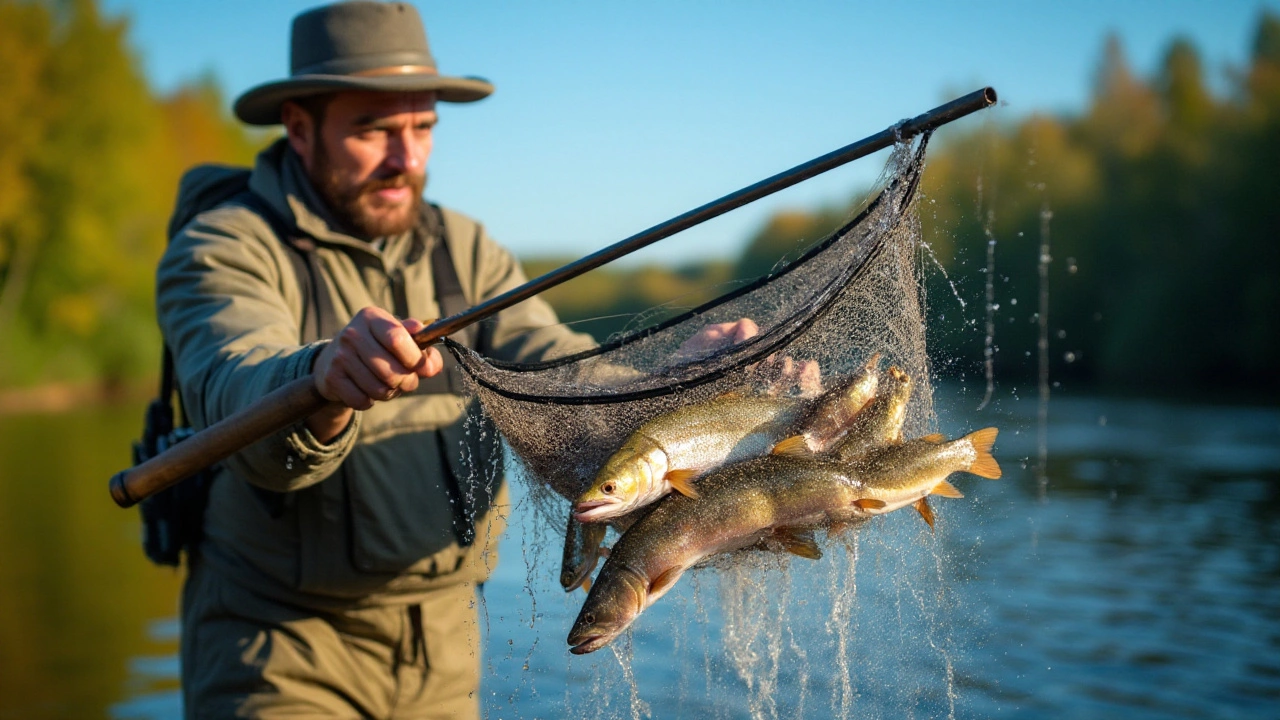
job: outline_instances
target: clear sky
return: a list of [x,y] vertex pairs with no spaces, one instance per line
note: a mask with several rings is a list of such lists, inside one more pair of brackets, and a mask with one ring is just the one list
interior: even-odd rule
[[[1108,0],[968,2],[648,0],[644,2],[472,0],[446,3],[417,2],[442,73],[484,76],[498,87],[492,98],[471,105],[443,106],[427,196],[483,220],[497,238],[522,256],[587,253],[758,180],[846,144],[985,84],[995,86],[1004,102],[981,121],[1011,121],[1033,111],[1075,112],[1085,103],[1106,33],[1117,32],[1136,71],[1151,74],[1173,36],[1188,36],[1200,50],[1213,85],[1223,89],[1228,68],[1244,65],[1260,11],[1280,11],[1280,0]],[[160,92],[212,72],[231,99],[252,86],[287,75],[289,19],[315,0],[176,2],[172,0],[102,0],[106,14],[130,17],[130,37],[150,81]],[[864,159],[658,244],[640,258],[673,262],[736,253],[769,213],[779,208],[842,202],[879,175],[881,160]]]

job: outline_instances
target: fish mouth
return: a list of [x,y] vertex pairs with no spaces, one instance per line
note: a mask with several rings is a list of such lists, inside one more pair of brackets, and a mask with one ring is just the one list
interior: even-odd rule
[[621,504],[615,500],[592,500],[575,503],[573,515],[578,522],[587,523],[611,517],[619,513],[613,511],[613,507]]
[[569,649],[570,653],[577,655],[587,654],[595,651],[608,644],[616,636],[606,633],[597,633],[581,636],[571,636],[568,641],[572,645]]

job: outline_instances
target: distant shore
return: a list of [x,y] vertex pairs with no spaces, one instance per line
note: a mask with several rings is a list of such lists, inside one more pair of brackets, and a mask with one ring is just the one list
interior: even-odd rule
[[154,379],[121,384],[96,381],[77,383],[56,383],[27,388],[0,389],[0,416],[33,413],[57,413],[88,405],[100,405],[144,401],[156,392],[157,383]]

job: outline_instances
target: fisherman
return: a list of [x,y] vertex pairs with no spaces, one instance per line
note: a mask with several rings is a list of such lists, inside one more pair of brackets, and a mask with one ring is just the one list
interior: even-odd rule
[[[318,391],[333,404],[299,424],[241,451],[219,467],[206,504],[203,542],[192,551],[182,598],[182,680],[186,717],[478,717],[479,653],[477,589],[494,567],[507,496],[492,456],[475,447],[480,433],[458,392],[457,378],[437,349],[420,350],[411,338],[425,319],[450,314],[520,286],[526,279],[517,263],[475,220],[422,200],[438,103],[472,102],[488,96],[494,87],[480,78],[439,75],[418,13],[411,4],[359,1],[314,8],[293,19],[290,77],[250,89],[234,102],[235,115],[252,126],[283,125],[284,136],[259,154],[246,192],[198,216],[173,238],[158,268],[157,298],[160,327],[174,357],[186,416],[197,429],[215,423],[289,381],[312,374]],[[550,306],[535,298],[506,310],[479,328],[454,337],[492,358],[533,361],[586,349],[593,341],[560,326]],[[702,352],[751,335],[755,325],[741,321],[705,328],[681,350]],[[463,453],[480,458],[479,469],[463,461]]]

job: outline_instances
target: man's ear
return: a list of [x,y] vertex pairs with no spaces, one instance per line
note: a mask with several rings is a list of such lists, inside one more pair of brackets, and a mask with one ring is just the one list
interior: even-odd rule
[[310,170],[312,166],[312,158],[316,131],[312,116],[295,102],[287,101],[281,105],[281,121],[284,127],[289,144],[302,160],[305,168]]

